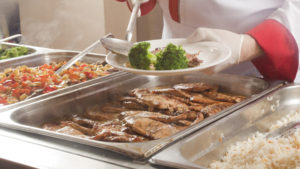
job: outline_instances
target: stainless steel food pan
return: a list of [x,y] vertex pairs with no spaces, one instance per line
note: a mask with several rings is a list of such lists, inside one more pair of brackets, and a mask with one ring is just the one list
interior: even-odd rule
[[[67,51],[54,52],[56,51],[52,52],[49,52],[37,54],[26,57],[21,57],[17,59],[12,59],[4,62],[0,62],[0,71],[2,71],[7,68],[14,68],[18,66],[25,65],[29,66],[30,67],[34,67],[39,66],[44,64],[48,64],[52,62],[56,62],[68,60],[77,54],[79,52]],[[0,113],[7,109],[34,102],[34,101],[42,99],[48,97],[52,95],[56,95],[62,93],[66,91],[71,90],[80,86],[85,86],[95,82],[98,82],[106,79],[110,76],[114,74],[118,74],[116,72],[112,72],[111,75],[100,77],[90,80],[89,81],[77,84],[61,89],[48,93],[37,96],[29,99],[12,104],[3,106],[0,107]],[[97,54],[89,54],[84,57],[80,60],[88,63],[92,63],[101,62],[105,61],[105,55]]]
[[[125,73],[124,75],[113,77],[106,81],[97,81],[92,84],[63,93],[40,100],[32,104],[28,104],[18,108],[12,109],[0,114],[0,124],[7,127],[34,133],[71,141],[88,145],[102,148],[125,154],[134,158],[147,158],[170,143],[182,138],[188,134],[197,130],[238,109],[268,92],[274,89],[278,84],[274,86],[261,79],[229,75],[217,75],[211,76],[199,74],[182,75],[169,77],[141,76]],[[125,95],[129,91],[138,87],[151,87],[165,85],[169,85],[189,82],[205,82],[220,85],[220,91],[243,95],[248,98],[243,101],[234,105],[214,116],[212,116],[195,125],[190,127],[167,138],[152,141],[137,143],[116,143],[90,140],[57,133],[41,129],[41,125],[47,122],[54,122],[67,115],[82,113],[89,107],[96,105],[101,105],[114,102],[119,101],[120,97]]]
[[246,140],[251,135],[258,131],[263,133],[268,132],[270,128],[277,121],[285,116],[289,113],[293,113],[300,110],[300,84],[289,84],[267,95],[245,107],[235,112],[216,122],[210,126],[202,130],[196,132],[190,136],[174,144],[163,151],[152,157],[151,162],[155,164],[163,165],[178,168],[206,168],[215,160],[220,160],[220,157],[223,156],[228,146],[233,144],[238,141]]

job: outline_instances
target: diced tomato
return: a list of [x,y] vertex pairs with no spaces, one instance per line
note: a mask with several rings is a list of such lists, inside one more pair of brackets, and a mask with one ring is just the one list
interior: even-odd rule
[[13,89],[12,92],[12,96],[17,97],[17,99],[20,95],[20,90],[18,89]]
[[10,87],[15,88],[16,88],[20,85],[16,82],[15,83],[10,86]]
[[71,80],[77,80],[81,77],[78,75],[74,74],[70,74],[69,77]]
[[8,78],[5,77],[0,80],[0,84],[4,83]]
[[28,78],[26,74],[21,77],[22,81],[24,81],[28,80]]
[[7,102],[6,98],[4,98],[0,96],[0,104],[7,104]]
[[84,72],[84,73],[88,79],[93,79],[91,78],[95,77],[95,73],[91,72]]
[[53,91],[57,89],[58,88],[54,87],[47,86],[46,88],[45,86],[43,93],[47,93]]
[[4,86],[8,86],[13,88],[17,88],[19,85],[16,81],[12,80],[6,80],[3,84]]
[[52,75],[56,72],[54,70],[50,70],[48,71],[49,75]]
[[29,85],[24,81],[22,82],[21,83],[22,87],[27,87]]
[[2,85],[0,85],[0,92],[5,92],[7,89],[8,88]]
[[14,79],[14,74],[12,74],[8,77],[11,79]]
[[56,84],[58,84],[62,82],[60,79],[59,81],[55,75],[52,75],[52,81]]
[[83,68],[87,66],[86,64],[79,65],[81,66],[79,67]]
[[28,89],[24,89],[16,88],[18,89],[13,89],[12,94],[12,96],[17,97],[18,97],[25,93],[25,94],[29,95],[30,94],[30,90]]
[[43,65],[39,67],[41,70],[49,69],[53,69],[52,65],[46,64]]

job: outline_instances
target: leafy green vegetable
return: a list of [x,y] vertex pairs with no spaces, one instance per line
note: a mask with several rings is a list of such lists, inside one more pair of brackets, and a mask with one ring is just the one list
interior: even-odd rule
[[157,55],[157,62],[155,65],[156,70],[171,70],[187,68],[188,66],[188,61],[185,54],[185,50],[183,50],[181,46],[177,46],[171,43],[167,45],[167,46],[164,50],[159,52]]
[[21,56],[27,54],[28,54],[28,48],[24,47],[12,47],[7,49],[3,50],[5,49],[0,49],[0,60],[16,57]]
[[148,42],[140,42],[132,47],[130,50],[129,55],[129,61],[132,67],[140,69],[143,69],[147,70],[151,69],[151,65],[155,64],[156,62],[156,56],[150,52],[149,53],[150,43]]

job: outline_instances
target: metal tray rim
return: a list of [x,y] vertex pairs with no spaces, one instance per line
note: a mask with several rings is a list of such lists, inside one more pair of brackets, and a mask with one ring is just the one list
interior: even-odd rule
[[[236,110],[239,109],[256,100],[267,93],[271,92],[277,88],[282,85],[282,82],[276,82],[268,84],[270,85],[268,89],[256,95],[251,97],[240,103],[234,105],[228,109],[225,110],[221,112],[217,115],[206,119],[204,121],[179,132],[167,138],[156,140],[154,141],[160,141],[160,145],[159,143],[158,146],[151,146],[143,152],[139,152],[137,151],[132,154],[135,154],[133,158],[138,157],[139,159],[143,159],[148,158],[153,154],[160,150],[163,147],[173,142],[180,140],[182,137],[192,133],[200,129],[208,126],[212,123],[232,113]],[[27,133],[27,129],[31,132],[35,133],[37,128],[34,128],[33,130],[28,128],[28,126],[23,125],[16,123],[9,119],[10,115],[11,116],[14,109],[7,111],[1,115],[6,116],[6,120],[9,120],[9,122],[3,122],[4,117],[0,118],[0,125],[5,126],[9,125],[9,127],[16,127],[20,130],[24,129],[24,126],[25,126]],[[72,137],[64,137],[67,135],[61,135],[63,136],[59,138],[61,139],[68,139]],[[45,99],[50,99],[55,98],[60,96],[58,95],[50,97],[49,97]],[[103,83],[108,83],[111,81],[109,80],[105,81],[101,82]],[[129,73],[125,73],[125,75],[129,76],[133,76]],[[123,151],[125,150],[121,148],[121,149],[117,151]],[[81,90],[78,87],[77,90]],[[134,145],[131,142],[130,145]],[[68,91],[71,92],[75,92],[73,91]],[[15,109],[19,109],[21,108],[17,108]],[[108,143],[106,144],[110,144],[112,143]],[[118,78],[118,76],[115,77]],[[35,102],[36,103],[39,101]]]
[[[195,164],[190,161],[189,161],[182,156],[180,154],[180,150],[179,150],[181,145],[184,144],[184,140],[187,140],[191,138],[196,134],[202,132],[208,131],[215,126],[220,122],[227,119],[222,118],[218,120],[214,123],[202,129],[197,131],[197,133],[194,133],[175,143],[170,146],[166,149],[158,153],[150,158],[149,161],[152,164],[157,165],[161,165],[171,167],[180,168],[207,169]],[[261,96],[256,100],[252,103],[248,103],[250,104],[254,104],[262,100],[272,94],[282,89],[295,88],[300,86],[300,83],[285,83],[285,84],[274,89],[264,95]],[[176,161],[180,161],[178,162],[172,162],[171,160],[161,159],[162,157],[166,157],[167,154],[170,154],[170,152],[176,157]],[[243,109],[247,109],[248,106],[245,106],[240,109],[237,111],[242,111]],[[231,113],[234,114],[234,113],[235,112]]]
[[[92,85],[93,83],[97,83],[100,81],[105,81],[111,79],[109,78],[113,78],[124,75],[127,72],[119,71],[106,76],[102,76],[88,81],[72,85],[65,88],[60,89],[44,94],[26,100],[11,104],[2,106],[0,108],[0,113],[1,113],[7,110],[15,108],[20,106],[29,104],[33,102],[35,102],[41,99],[43,99],[56,95],[64,93],[66,93],[69,91],[75,90],[82,87]],[[6,62],[15,60],[31,58],[32,57],[36,57],[40,55],[55,54],[65,53],[68,54],[74,54],[78,53],[77,51],[61,50],[49,50],[51,51],[46,51],[29,55],[19,58],[13,58],[7,61],[3,62],[0,61],[2,64]],[[102,54],[88,53],[91,55],[100,57],[104,57],[107,55]]]

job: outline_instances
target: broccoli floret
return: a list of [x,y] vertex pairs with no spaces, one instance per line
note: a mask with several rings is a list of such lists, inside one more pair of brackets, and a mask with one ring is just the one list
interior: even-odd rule
[[155,65],[156,70],[171,70],[187,68],[188,66],[188,61],[185,54],[185,50],[183,50],[181,46],[177,46],[171,43],[169,44],[168,44],[166,48],[162,51],[157,54],[157,62]]
[[140,69],[149,70],[151,66],[151,64],[155,64],[157,60],[156,56],[149,52],[150,44],[149,42],[140,42],[132,47],[130,50],[129,55],[129,61],[132,67]]

